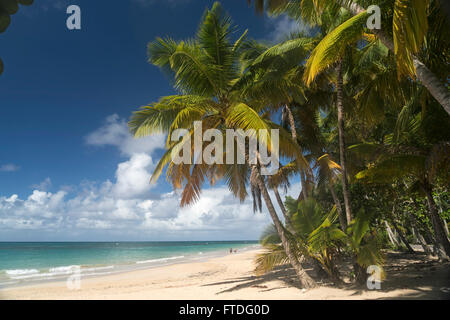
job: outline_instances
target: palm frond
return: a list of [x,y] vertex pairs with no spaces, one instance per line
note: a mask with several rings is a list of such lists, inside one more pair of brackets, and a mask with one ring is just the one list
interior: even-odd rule
[[306,84],[309,85],[313,82],[317,75],[341,59],[348,45],[355,42],[360,39],[364,31],[364,29],[368,16],[368,12],[363,12],[349,19],[329,33],[322,39],[320,43],[316,46],[307,62],[304,78]]
[[393,16],[393,34],[397,66],[399,76],[406,75],[414,79],[415,77],[415,68],[412,55],[418,53],[421,48],[428,30],[428,8],[430,1],[428,0],[396,0],[395,2]]

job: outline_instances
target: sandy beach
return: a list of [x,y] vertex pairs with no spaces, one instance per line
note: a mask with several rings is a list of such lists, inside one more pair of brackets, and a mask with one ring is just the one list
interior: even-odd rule
[[45,300],[64,299],[115,299],[202,300],[211,300],[215,299],[230,300],[265,299],[269,300],[348,299],[450,299],[450,264],[439,264],[420,255],[394,254],[395,258],[386,266],[387,278],[383,283],[381,290],[372,291],[355,289],[350,286],[338,288],[323,284],[318,288],[307,291],[297,287],[294,273],[288,268],[281,268],[262,276],[255,276],[254,271],[254,259],[259,250],[253,250],[199,262],[179,264],[112,275],[82,279],[80,290],[69,290],[64,282],[55,282],[0,290],[0,299],[41,299]]

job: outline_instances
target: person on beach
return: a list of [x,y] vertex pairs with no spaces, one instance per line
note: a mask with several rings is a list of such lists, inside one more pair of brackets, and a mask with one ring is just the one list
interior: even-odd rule
[[230,254],[234,253],[233,252],[233,250],[234,249],[230,248]]

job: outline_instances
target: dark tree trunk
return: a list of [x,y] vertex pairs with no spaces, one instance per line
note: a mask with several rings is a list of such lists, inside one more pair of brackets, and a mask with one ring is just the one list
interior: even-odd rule
[[415,228],[416,233],[417,237],[417,238],[423,249],[426,255],[427,254],[428,256],[432,256],[432,251],[430,250],[426,241],[422,235],[420,230],[417,228]]
[[[355,279],[355,283],[358,285],[362,286],[366,284],[367,278],[367,274],[365,269],[357,263],[356,262],[353,264],[353,268]],[[356,256],[354,260],[356,261]]]
[[342,171],[342,176],[343,194],[346,214],[347,224],[348,226],[353,219],[352,215],[350,194],[348,184],[346,158],[345,129],[345,118],[343,102],[343,82],[342,65],[342,61],[338,64],[337,70],[338,76],[336,90],[337,88],[337,103],[338,123],[339,139],[340,159]]
[[437,243],[445,253],[447,257],[450,257],[450,243],[446,235],[442,221],[440,217],[433,197],[432,192],[431,186],[424,185],[423,189],[426,195],[428,205],[429,209],[430,218],[434,231]]
[[399,228],[395,221],[392,220],[392,224],[394,227],[394,228],[399,236],[401,240],[406,247],[409,253],[414,254],[415,254],[415,252],[406,239],[402,232]]
[[334,184],[333,186],[330,182],[329,188],[333,198],[333,200],[336,206],[337,211],[338,211],[340,223],[342,230],[342,231],[346,232],[347,228],[346,216],[345,215],[342,209],[341,203],[334,189]]
[[[445,255],[445,253],[439,247],[435,237],[434,236],[426,224],[417,219],[417,218],[414,214],[410,213],[410,216],[417,227],[420,228],[419,232],[423,232],[423,234],[425,245],[427,241],[433,245],[433,252],[430,254],[439,256],[440,259],[444,259]],[[414,198],[410,198],[415,207],[419,213],[420,209],[418,204]],[[421,241],[420,238],[419,241]],[[426,252],[425,248],[424,249]]]
[[390,216],[392,224],[394,227],[401,240],[406,247],[409,253],[414,254],[415,252],[408,242],[406,238],[403,234],[403,233],[398,226],[395,221],[395,217],[396,207],[397,204],[395,200],[394,199],[394,203],[391,215]]

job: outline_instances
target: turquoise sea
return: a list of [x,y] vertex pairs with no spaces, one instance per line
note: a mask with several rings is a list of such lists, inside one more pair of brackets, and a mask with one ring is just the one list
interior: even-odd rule
[[4,287],[45,281],[62,280],[75,272],[81,272],[81,277],[88,277],[122,272],[132,270],[148,268],[176,263],[195,261],[228,254],[231,247],[239,252],[258,247],[258,241],[203,241],[189,242],[40,242],[26,243],[0,242],[0,288]]

